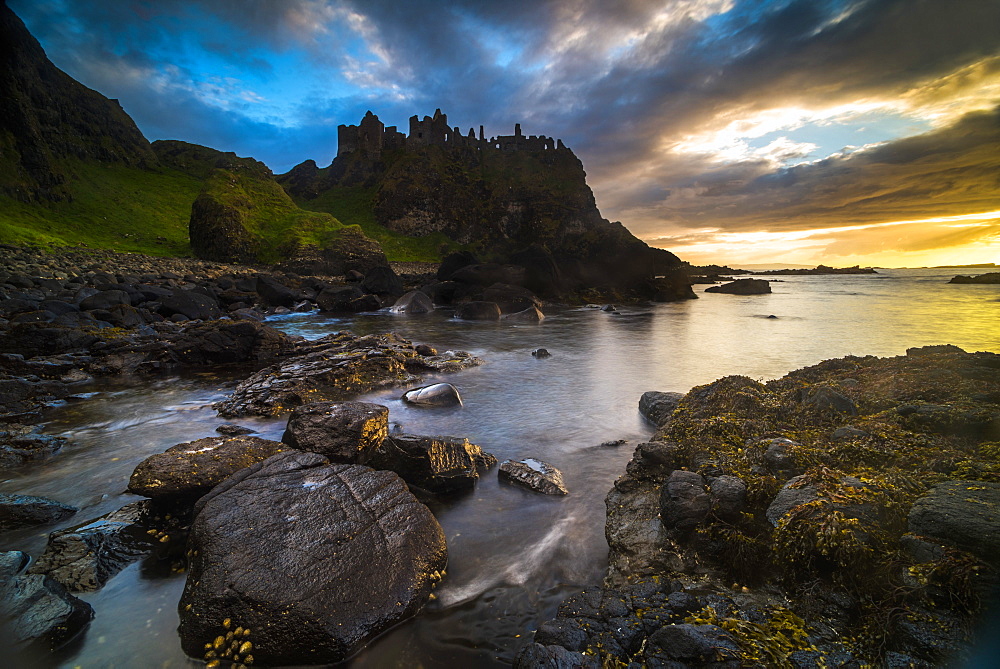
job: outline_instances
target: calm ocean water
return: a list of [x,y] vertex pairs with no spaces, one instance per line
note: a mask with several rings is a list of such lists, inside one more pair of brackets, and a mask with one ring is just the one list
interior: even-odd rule
[[[533,457],[547,461],[562,470],[571,495],[555,500],[498,483],[492,471],[467,498],[434,509],[448,539],[450,566],[437,598],[421,615],[382,636],[350,662],[351,667],[505,666],[567,593],[601,580],[607,548],[603,538],[604,495],[624,468],[635,444],[653,433],[637,413],[638,397],[646,390],[682,391],[732,373],[767,380],[828,358],[850,355],[899,356],[912,346],[951,343],[968,350],[1000,351],[1000,286],[947,284],[958,271],[946,270],[880,270],[878,275],[777,277],[770,295],[739,296],[699,293],[699,300],[645,307],[623,307],[619,315],[583,308],[549,308],[541,325],[457,322],[440,313],[408,317],[379,312],[345,319],[298,314],[274,319],[275,327],[312,338],[342,329],[364,334],[391,330],[439,349],[467,349],[487,360],[484,366],[439,378],[457,385],[466,405],[447,409],[421,409],[402,405],[399,388],[362,397],[389,406],[391,421],[410,433],[466,436],[501,459]],[[137,390],[111,384],[99,386],[95,398],[53,410],[48,430],[71,438],[74,444],[48,463],[4,473],[0,491],[42,495],[82,507],[64,526],[79,524],[136,499],[123,492],[132,469],[145,457],[178,443],[210,435],[221,422],[209,406],[234,386],[235,378],[206,374],[162,380]],[[203,667],[182,655],[176,635],[176,606],[185,576],[163,576],[136,563],[125,570],[99,592],[85,595],[98,614],[84,637],[46,667]],[[51,528],[6,534],[0,549],[25,549],[37,557]],[[240,419],[268,438],[281,438],[284,420]],[[529,353],[542,346],[553,356],[539,361]],[[625,438],[629,443],[616,449],[600,443]]]

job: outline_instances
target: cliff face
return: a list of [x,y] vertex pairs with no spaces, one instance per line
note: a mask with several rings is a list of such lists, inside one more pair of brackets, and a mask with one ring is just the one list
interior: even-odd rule
[[148,142],[119,104],[82,85],[54,66],[19,18],[0,0],[0,154],[0,192],[23,202],[66,199],[71,196],[64,185],[67,177],[66,159],[73,159],[139,167],[156,165],[156,158]]
[[[324,170],[309,160],[277,179],[305,208],[331,202],[339,190],[365,188],[372,191],[371,207],[375,222],[391,231],[417,237],[440,233],[485,259],[523,264],[524,256],[547,256],[557,265],[566,291],[587,287],[622,289],[644,288],[653,298],[678,299],[690,296],[676,255],[650,248],[619,223],[612,223],[601,217],[581,162],[570,149],[504,151],[490,148],[429,146],[413,146],[382,152],[376,157],[358,150],[339,156]],[[647,284],[655,276],[671,275],[673,279],[654,288]]]

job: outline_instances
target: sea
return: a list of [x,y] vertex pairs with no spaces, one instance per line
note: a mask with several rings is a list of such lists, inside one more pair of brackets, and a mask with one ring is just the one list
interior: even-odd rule
[[[553,616],[561,599],[601,581],[608,557],[604,533],[604,497],[638,445],[654,433],[637,411],[639,396],[650,390],[682,392],[730,374],[765,381],[832,357],[905,355],[906,348],[951,343],[966,350],[1000,352],[1000,285],[955,285],[947,280],[969,270],[939,269],[881,269],[870,275],[771,276],[772,294],[745,296],[707,293],[696,285],[697,301],[604,309],[549,305],[540,324],[459,322],[445,310],[410,316],[383,311],[347,317],[300,313],[270,318],[270,324],[286,332],[314,339],[339,330],[362,334],[392,331],[440,350],[466,350],[486,360],[479,368],[427,377],[425,382],[448,381],[460,389],[462,407],[424,408],[403,404],[402,388],[375,392],[358,398],[388,406],[390,423],[410,434],[465,436],[500,459],[536,458],[561,470],[570,495],[552,498],[499,482],[494,470],[483,476],[473,494],[432,507],[448,539],[449,567],[436,596],[421,613],[373,640],[344,667],[507,667],[541,622]],[[41,495],[80,507],[79,513],[58,525],[4,534],[0,550],[20,549],[38,557],[51,530],[79,525],[137,499],[125,491],[130,473],[143,458],[179,443],[214,435],[220,419],[210,406],[231,391],[239,379],[230,373],[214,371],[152,380],[140,388],[115,379],[95,383],[88,398],[56,407],[47,416],[46,432],[68,437],[70,444],[48,462],[2,472],[0,492]],[[204,666],[182,655],[177,635],[177,605],[186,576],[142,560],[128,566],[99,591],[80,595],[97,613],[85,634],[38,667],[164,668]],[[265,438],[280,439],[286,420],[253,418],[234,421],[255,429]],[[549,358],[531,356],[539,347],[550,351]]]

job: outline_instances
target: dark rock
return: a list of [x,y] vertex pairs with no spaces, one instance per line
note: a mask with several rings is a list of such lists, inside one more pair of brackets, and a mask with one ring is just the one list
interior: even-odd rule
[[771,471],[780,476],[790,477],[802,471],[795,454],[796,448],[801,448],[801,444],[786,438],[762,439],[758,444],[765,449],[763,456],[764,462]]
[[249,320],[231,321],[222,320],[189,325],[183,328],[178,335],[154,346],[152,359],[189,365],[222,364],[244,362],[265,362],[291,350],[294,345],[284,333],[258,322]]
[[682,393],[672,392],[646,391],[639,399],[639,413],[649,421],[658,427],[664,427],[684,396]]
[[1000,284],[1000,272],[995,272],[975,276],[963,275],[958,275],[952,278],[948,283],[953,284]]
[[171,317],[179,315],[191,320],[207,320],[219,318],[222,314],[215,300],[203,294],[188,290],[177,289],[169,295],[159,298],[160,306],[159,312],[166,317]]
[[680,454],[676,443],[660,441],[638,443],[632,459],[627,465],[626,469],[629,475],[637,479],[661,482],[665,481],[673,471],[681,467],[683,459]]
[[43,575],[17,574],[28,563],[28,556],[20,551],[0,552],[0,638],[4,639],[5,662],[9,667],[21,666],[22,659],[57,649],[73,639],[83,630],[95,615],[91,605],[69,594],[60,583]]
[[705,488],[705,479],[694,471],[674,470],[662,487],[660,503],[661,521],[668,531],[680,536],[688,534],[707,516],[712,507],[712,500]]
[[538,295],[554,297],[558,297],[564,290],[564,283],[561,271],[557,263],[550,252],[542,246],[534,245],[510,255],[510,262],[523,266],[525,271],[523,285]]
[[[178,607],[180,618],[179,632],[183,649],[189,656],[204,657],[206,644],[223,635],[218,647],[234,648],[242,660],[250,652],[257,666],[334,663],[346,659],[363,643],[416,612],[424,604],[448,559],[443,531],[428,509],[416,500],[397,476],[356,465],[329,464],[318,454],[290,451],[248,468],[224,482],[198,503],[189,541],[192,551],[189,575]],[[241,626],[246,634],[232,643],[224,639],[228,631]]]
[[267,306],[276,307],[280,306],[287,307],[291,307],[300,299],[299,292],[291,289],[277,281],[274,277],[263,275],[257,276],[256,292],[260,295],[261,299]]
[[437,407],[462,405],[462,399],[456,387],[447,383],[439,383],[406,391],[402,397],[405,402],[423,406],[437,406]]
[[473,301],[461,305],[456,309],[455,318],[466,320],[478,320],[495,321],[501,319],[501,312],[500,308],[495,302]]
[[384,299],[394,299],[400,296],[404,293],[404,288],[401,280],[391,268],[386,266],[372,268],[365,273],[365,277],[361,283],[361,287],[365,292],[374,294]]
[[369,465],[375,468],[394,471],[410,484],[429,492],[445,494],[472,490],[479,478],[478,469],[491,467],[496,464],[496,458],[465,438],[449,437],[434,437],[400,434],[394,434],[387,437],[371,458]]
[[106,290],[87,297],[79,302],[79,307],[83,310],[108,309],[115,305],[131,305],[131,300],[127,292],[120,290]]
[[619,440],[614,440],[603,442],[599,445],[602,447],[612,448],[615,447],[619,447],[626,444],[628,442],[624,439],[617,439]]
[[448,279],[462,283],[471,284],[486,287],[496,284],[523,285],[526,277],[525,268],[515,265],[504,265],[496,263],[482,263],[484,264],[468,265],[455,271]]
[[532,356],[540,359],[544,358],[551,357],[551,353],[547,349],[543,348],[532,350],[531,354]]
[[705,292],[716,293],[721,293],[741,295],[748,295],[767,294],[771,293],[770,282],[766,280],[754,279],[739,279],[731,282],[719,285],[714,285],[706,288]]
[[540,309],[542,303],[529,289],[520,286],[498,283],[490,286],[483,291],[481,300],[497,303],[503,314],[511,314],[528,310],[532,308]]
[[853,416],[858,414],[858,409],[854,402],[848,397],[830,387],[831,386],[823,386],[815,387],[810,390],[802,402],[806,405],[814,407],[818,410],[842,413]]
[[747,496],[747,487],[743,480],[737,477],[729,475],[723,475],[709,480],[709,489],[712,511],[718,518],[731,520],[737,518],[746,506]]
[[430,346],[426,344],[417,344],[414,348],[417,354],[423,356],[434,356],[438,354],[437,350]]
[[914,503],[908,518],[908,526],[911,533],[934,538],[967,551],[995,566],[1000,566],[1000,483],[952,480],[937,485]]
[[316,298],[317,304],[321,311],[337,313],[353,313],[352,303],[364,294],[362,290],[356,286],[344,286],[342,287],[332,287],[324,289]]
[[238,436],[252,434],[256,432],[256,430],[246,427],[230,423],[225,423],[216,427],[216,432],[228,436]]
[[31,432],[26,433],[5,431],[0,433],[0,467],[9,467],[18,466],[30,461],[40,460],[52,455],[62,448],[66,441],[65,438]]
[[843,426],[836,429],[831,435],[833,440],[838,441],[853,441],[871,436],[868,432],[865,431],[852,426]]
[[650,636],[643,651],[643,658],[648,666],[676,667],[695,666],[717,669],[738,669],[742,666],[740,649],[733,638],[721,628],[711,625],[671,624],[662,627]]
[[[768,507],[765,516],[773,526],[777,526],[780,520],[797,507],[829,495],[830,491],[821,494],[819,486],[814,483],[808,483],[803,476],[796,476],[784,484]],[[871,519],[872,511],[868,504],[851,503],[838,506],[838,510],[846,517]],[[864,488],[865,484],[855,477],[844,476],[840,480],[840,485],[851,488]]]
[[219,483],[239,470],[262,461],[288,448],[282,443],[249,436],[223,437],[208,437],[174,446],[161,453],[149,456],[136,467],[129,480],[128,489],[132,493],[158,500],[192,502],[206,493]]
[[410,291],[401,296],[393,305],[390,310],[396,313],[420,314],[434,311],[434,305],[430,297],[420,291]]
[[531,643],[524,647],[517,656],[513,665],[515,669],[599,669],[602,665],[596,656],[571,651],[559,645],[545,646],[539,643]]
[[372,294],[365,294],[349,303],[348,307],[351,312],[356,313],[371,311],[376,311],[382,307],[383,302],[379,296]]
[[331,462],[365,464],[388,434],[388,409],[383,405],[361,402],[316,402],[297,407],[291,413],[282,441],[295,449],[317,453],[327,457]]
[[0,531],[15,529],[19,527],[52,523],[67,517],[75,513],[78,508],[49,499],[32,496],[0,493]]
[[517,461],[507,460],[501,464],[498,473],[500,479],[523,486],[540,493],[550,495],[567,495],[568,491],[563,481],[561,472],[550,464],[532,457]]
[[107,310],[106,315],[102,314],[99,318],[108,322],[117,327],[127,328],[131,329],[143,325],[145,321],[139,310],[132,306],[123,304],[113,306]]
[[146,500],[129,504],[114,512],[80,526],[52,533],[44,552],[28,571],[33,574],[46,574],[73,592],[98,590],[113,576],[126,566],[152,549],[152,540],[146,533],[150,502]]
[[437,278],[442,281],[446,281],[450,279],[452,274],[458,270],[469,265],[474,265],[479,263],[478,259],[470,252],[466,251],[461,251],[450,254],[444,258],[437,271]]

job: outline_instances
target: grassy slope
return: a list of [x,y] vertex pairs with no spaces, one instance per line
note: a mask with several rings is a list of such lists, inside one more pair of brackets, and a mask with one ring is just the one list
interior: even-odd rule
[[162,256],[182,256],[190,254],[187,229],[191,205],[201,188],[201,181],[194,176],[169,168],[146,170],[118,165],[66,161],[65,167],[70,176],[65,185],[72,196],[72,201],[37,204],[27,204],[0,195],[0,242],[36,245],[81,245]]
[[389,230],[376,222],[373,210],[373,202],[376,188],[372,187],[357,187],[335,186],[312,200],[297,198],[296,203],[303,209],[331,214],[347,225],[358,225],[367,236],[379,242],[390,261],[411,262],[439,262],[443,256],[461,247],[442,233],[437,233],[423,237],[409,237]]

